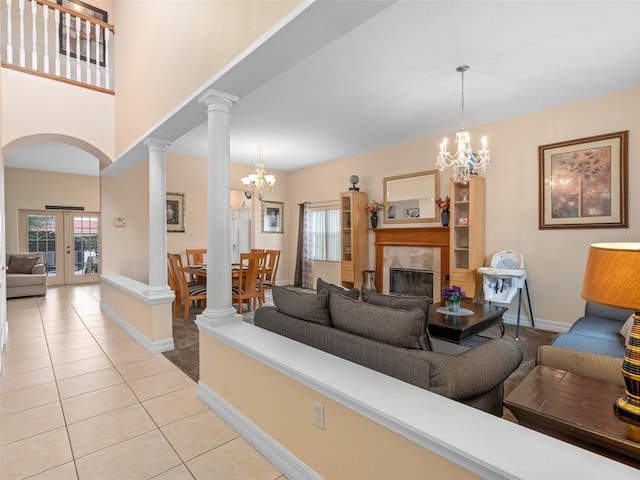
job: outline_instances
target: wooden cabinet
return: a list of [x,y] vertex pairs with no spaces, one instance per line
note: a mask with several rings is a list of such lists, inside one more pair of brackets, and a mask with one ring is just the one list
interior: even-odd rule
[[485,252],[485,177],[472,176],[467,185],[451,181],[450,187],[451,207],[450,242],[450,274],[449,285],[459,285],[469,298],[475,299],[482,287],[478,277],[477,268],[484,266]]
[[363,271],[367,269],[367,213],[366,209],[367,201],[367,196],[365,192],[355,191],[340,194],[341,247],[341,284],[348,288],[361,288],[364,281]]

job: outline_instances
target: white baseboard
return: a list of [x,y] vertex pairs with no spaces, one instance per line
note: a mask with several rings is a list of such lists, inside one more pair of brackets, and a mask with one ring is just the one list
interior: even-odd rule
[[101,309],[122,328],[136,341],[146,349],[150,354],[157,354],[166,351],[174,350],[174,343],[173,338],[164,339],[159,341],[153,342],[148,339],[128,323],[125,319],[120,316],[113,310],[105,304],[101,303]]
[[[534,318],[535,328],[556,332],[564,332],[568,331],[572,324],[537,318]],[[505,324],[516,325],[517,323],[517,314],[504,314],[503,319]],[[520,326],[531,327],[531,322],[528,316],[524,317],[521,313],[520,320]]]
[[250,444],[257,450],[282,473],[288,478],[299,480],[323,480],[320,476],[267,434],[201,381],[198,384],[198,397],[240,434]]

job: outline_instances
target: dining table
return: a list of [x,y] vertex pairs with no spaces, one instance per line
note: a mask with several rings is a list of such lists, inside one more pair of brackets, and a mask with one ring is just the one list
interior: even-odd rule
[[[194,275],[197,279],[198,283],[206,284],[207,272],[207,263],[197,264],[183,267],[183,271],[187,274]],[[240,277],[240,264],[234,262],[231,266],[232,283]],[[265,267],[260,268],[260,275],[267,275],[273,271],[273,268]],[[246,266],[242,268],[246,270]]]

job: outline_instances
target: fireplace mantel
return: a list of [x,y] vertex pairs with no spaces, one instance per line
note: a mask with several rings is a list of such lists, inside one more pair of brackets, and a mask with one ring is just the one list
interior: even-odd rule
[[376,289],[382,292],[383,276],[383,263],[384,247],[391,246],[428,247],[440,247],[440,259],[441,263],[440,280],[440,286],[448,285],[449,265],[449,250],[450,246],[449,227],[421,227],[419,228],[386,228],[374,229],[375,237]]

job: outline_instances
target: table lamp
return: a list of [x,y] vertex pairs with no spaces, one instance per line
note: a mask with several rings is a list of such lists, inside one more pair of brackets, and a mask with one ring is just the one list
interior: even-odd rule
[[590,245],[581,296],[588,301],[613,307],[617,307],[634,311],[634,319],[629,341],[626,346],[622,369],[626,390],[625,395],[614,402],[614,411],[625,419],[629,419],[635,422],[640,422],[640,242],[627,242],[623,243],[599,243]]

